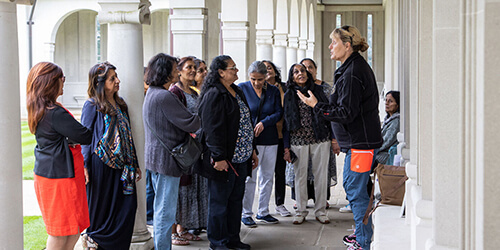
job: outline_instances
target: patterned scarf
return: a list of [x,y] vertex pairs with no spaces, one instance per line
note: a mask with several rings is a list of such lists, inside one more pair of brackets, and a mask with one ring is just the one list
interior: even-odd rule
[[115,169],[123,169],[121,179],[123,182],[123,193],[126,195],[134,194],[136,169],[138,166],[138,162],[131,133],[131,129],[127,115],[118,108],[116,116],[105,115],[104,119],[105,123],[105,131],[102,138],[100,139],[96,148],[95,152],[106,165]]

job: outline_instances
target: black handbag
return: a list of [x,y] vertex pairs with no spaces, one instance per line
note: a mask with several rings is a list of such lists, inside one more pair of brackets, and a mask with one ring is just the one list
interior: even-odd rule
[[195,163],[199,160],[202,153],[202,146],[200,142],[196,139],[191,136],[187,132],[187,139],[182,143],[178,145],[171,150],[167,147],[152,128],[147,124],[150,130],[153,134],[167,151],[171,154],[178,164],[179,169],[185,174],[193,174],[193,167]]

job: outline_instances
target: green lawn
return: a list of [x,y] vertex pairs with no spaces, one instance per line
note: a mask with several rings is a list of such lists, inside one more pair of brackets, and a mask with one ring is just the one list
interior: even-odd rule
[[[48,236],[41,216],[24,216],[23,222],[24,226],[24,250],[40,250],[46,248],[46,241]],[[34,157],[34,149],[36,145],[36,141],[34,135],[30,133],[28,126],[27,121],[21,121],[22,149],[22,162],[23,180],[33,180],[33,171],[35,158]]]
[[21,121],[22,148],[22,162],[23,180],[33,180],[33,171],[35,159],[34,154],[34,149],[36,145],[36,141],[34,135],[30,133],[28,126],[27,121]]
[[23,220],[24,228],[24,250],[40,250],[46,248],[46,241],[48,236],[46,232],[44,224],[41,216],[25,216]]

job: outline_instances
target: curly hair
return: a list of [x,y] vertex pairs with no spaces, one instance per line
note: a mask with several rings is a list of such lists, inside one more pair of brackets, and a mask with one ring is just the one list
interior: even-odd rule
[[200,98],[202,98],[208,87],[213,86],[217,84],[222,84],[220,80],[220,75],[218,71],[219,69],[224,70],[227,68],[228,63],[227,61],[232,59],[230,56],[226,55],[221,55],[214,58],[211,63],[209,72],[205,78],[203,84],[202,90],[200,96]]
[[[107,99],[106,97],[105,88],[106,80],[108,79],[110,70],[116,70],[116,67],[107,61],[96,64],[90,68],[89,73],[89,77],[88,96],[93,99],[97,107],[97,110],[104,114],[115,116],[117,113],[115,109]],[[120,109],[126,112],[128,108],[124,100],[118,96],[117,92],[113,94],[113,98],[118,105]]]
[[35,134],[38,123],[44,117],[46,110],[56,105],[56,100],[59,95],[60,88],[59,83],[60,85],[59,79],[64,78],[62,69],[56,64],[49,62],[41,62],[33,66],[28,75],[27,80],[27,97],[28,125],[31,133]]
[[172,75],[172,72],[175,66],[179,61],[179,59],[163,53],[159,53],[151,58],[146,69],[144,77],[144,81],[147,85],[154,86],[162,86],[166,83],[171,81],[175,76]]

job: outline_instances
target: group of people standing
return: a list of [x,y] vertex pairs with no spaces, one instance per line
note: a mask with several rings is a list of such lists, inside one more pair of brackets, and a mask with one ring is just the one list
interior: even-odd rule
[[[257,184],[259,189],[258,211],[255,218],[265,223],[278,223],[278,219],[269,214],[269,205],[274,179],[276,212],[282,216],[291,216],[285,205],[285,162],[293,165],[296,211],[292,224],[303,224],[308,213],[306,206],[309,197],[315,200],[314,212],[316,220],[324,224],[331,222],[326,213],[330,185],[336,185],[335,154],[346,153],[344,168],[344,187],[353,210],[356,227],[355,235],[349,236],[349,248],[354,249],[369,249],[372,235],[371,224],[363,225],[362,220],[369,202],[367,185],[372,164],[383,142],[378,114],[378,94],[374,73],[358,52],[366,50],[368,46],[355,27],[345,26],[332,31],[331,58],[343,63],[335,73],[334,87],[316,78],[317,63],[307,58],[289,68],[287,83],[283,83],[278,68],[270,61],[254,61],[246,71],[250,80],[236,85],[238,69],[231,56],[221,55],[213,59],[208,72],[205,62],[193,57],[177,58],[161,53],[151,58],[145,71],[144,80],[146,88],[143,109],[145,148],[144,160],[148,185],[148,221],[153,221],[155,249],[171,249],[172,244],[187,245],[190,240],[200,240],[196,232],[206,228],[211,249],[251,249],[240,238],[241,223],[254,228],[252,205]],[[88,98],[82,110],[81,124],[55,99],[62,94],[65,77],[60,68],[53,63],[41,62],[29,72],[27,94],[28,120],[31,132],[36,135],[35,188],[48,234],[47,249],[72,249],[83,230],[84,247],[91,249],[129,249],[137,206],[136,182],[143,176],[138,164],[126,103],[118,94],[120,81],[115,66],[107,62],[94,65],[89,72]],[[195,137],[203,146],[202,157],[191,173],[182,172],[170,151],[190,136]]]

